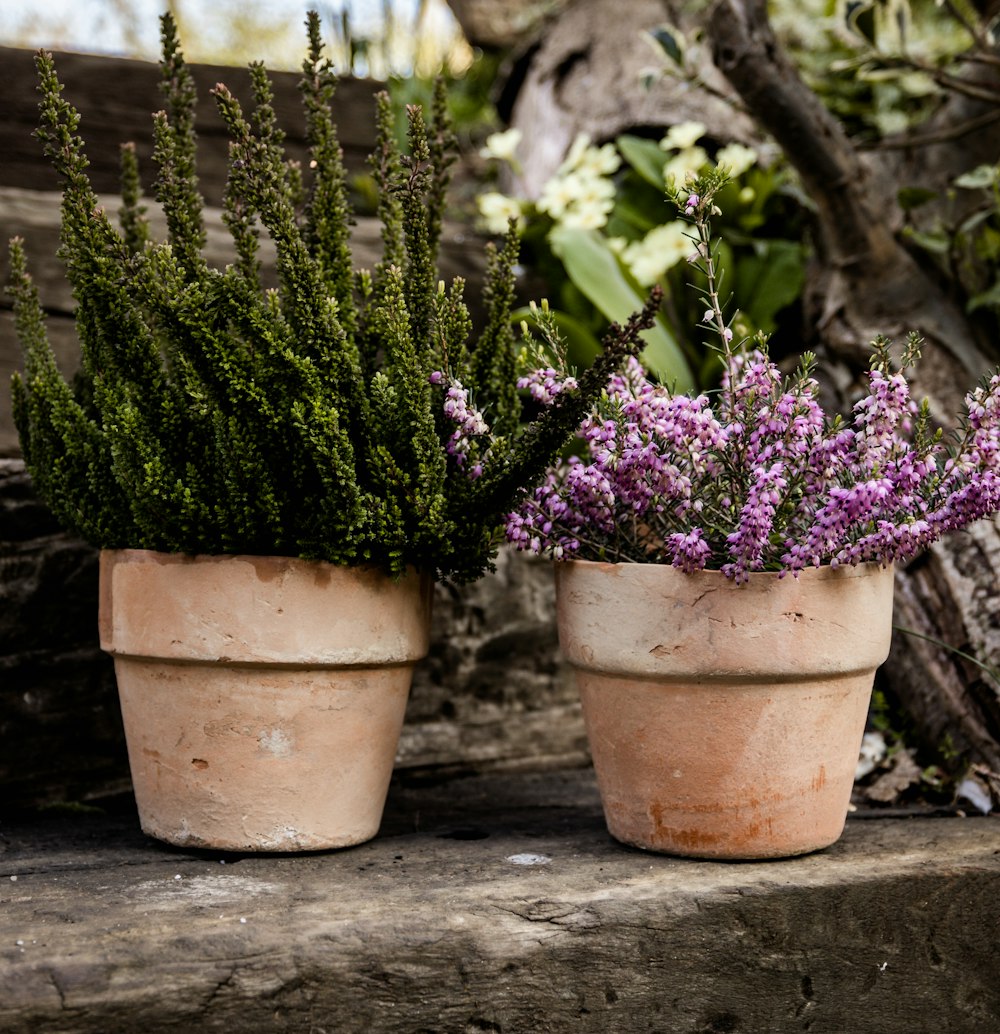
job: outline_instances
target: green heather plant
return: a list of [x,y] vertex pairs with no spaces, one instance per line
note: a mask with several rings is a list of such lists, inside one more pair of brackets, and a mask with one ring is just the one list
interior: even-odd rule
[[[411,564],[460,581],[477,577],[489,566],[506,513],[565,443],[614,368],[642,345],[637,334],[654,319],[656,298],[623,328],[612,327],[603,353],[577,387],[526,427],[521,426],[510,318],[517,250],[515,233],[489,252],[485,328],[474,338],[460,278],[447,287],[437,279],[436,258],[453,144],[440,88],[428,120],[416,106],[409,109],[409,154],[400,154],[393,142],[391,106],[384,94],[377,101],[378,144],[371,165],[378,192],[384,254],[372,272],[353,269],[345,172],[331,108],[337,78],[322,54],[318,16],[311,12],[301,88],[312,160],[305,172],[286,160],[265,67],[251,65],[255,109],[247,115],[224,84],[213,92],[232,139],[224,215],[237,258],[223,270],[211,267],[203,256],[205,230],[196,174],[195,92],[170,16],[162,18],[164,110],[154,116],[156,195],[166,217],[168,240],[153,243],[144,217],[134,149],[124,148],[120,229],[100,206],[88,178],[77,113],[64,99],[50,54],[37,55],[42,99],[40,137],[63,182],[61,255],[76,298],[83,371],[71,386],[57,370],[20,240],[11,241],[12,289],[26,372],[13,381],[14,410],[27,465],[40,493],[60,520],[100,547],[127,547],[196,554],[236,553],[293,555],[345,564],[372,563],[394,573]],[[490,425],[489,446],[470,461],[454,424],[471,416]],[[258,240],[262,226],[276,246],[278,288],[262,288]]]

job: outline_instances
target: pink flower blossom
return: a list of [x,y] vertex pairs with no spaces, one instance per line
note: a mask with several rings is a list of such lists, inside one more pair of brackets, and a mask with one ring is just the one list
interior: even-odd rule
[[[941,536],[1000,510],[1000,373],[968,395],[962,430],[955,446],[927,434],[903,373],[892,371],[885,349],[876,352],[866,395],[854,405],[851,423],[827,417],[817,401],[818,385],[805,372],[787,381],[762,350],[729,355],[722,385],[714,395],[674,395],[652,382],[635,359],[609,380],[606,394],[579,428],[588,453],[551,469],[545,482],[507,522],[507,536],[516,546],[554,557],[670,563],[686,571],[712,566],[741,582],[754,570],[798,571],[807,566],[906,561]],[[570,382],[548,367],[524,378],[521,386],[546,405]]]

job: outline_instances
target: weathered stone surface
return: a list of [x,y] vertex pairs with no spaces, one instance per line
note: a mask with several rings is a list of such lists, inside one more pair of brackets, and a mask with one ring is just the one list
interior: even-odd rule
[[99,650],[96,619],[97,581],[97,552],[83,542],[60,531],[35,495],[20,460],[0,460],[0,802],[74,798],[129,785],[111,660]]
[[590,773],[580,771],[393,786],[382,834],[373,842],[344,852],[297,857],[208,856],[170,850],[140,836],[131,813],[57,814],[0,823],[0,1028],[9,1034],[118,1034],[242,1030],[445,1034],[567,1032],[574,1034],[844,1032],[986,1034],[998,1029],[1000,998],[995,950],[1000,913],[1000,827],[996,818],[852,822],[840,843],[820,854],[783,862],[732,864],[683,861],[621,848],[607,837]]
[[400,746],[399,763],[406,767],[441,765],[529,765],[580,764],[588,759],[586,740],[577,694],[569,672],[559,654],[555,623],[554,585],[550,564],[504,549],[498,557],[496,573],[475,584],[458,588],[438,585],[436,589],[430,656],[417,668]]

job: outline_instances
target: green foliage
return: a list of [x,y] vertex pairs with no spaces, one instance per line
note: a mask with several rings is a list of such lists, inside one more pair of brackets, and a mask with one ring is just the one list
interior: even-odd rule
[[[569,343],[573,365],[584,367],[597,352],[600,329],[607,319],[620,320],[640,305],[647,290],[656,283],[664,290],[665,304],[644,336],[643,364],[661,382],[681,391],[712,383],[718,375],[718,363],[701,346],[696,292],[705,287],[696,268],[688,261],[695,249],[688,226],[681,218],[686,189],[679,205],[664,197],[681,186],[687,173],[721,177],[717,192],[725,263],[747,304],[741,315],[741,333],[748,337],[760,331],[771,336],[775,355],[798,349],[798,328],[792,319],[803,290],[807,257],[799,201],[792,193],[788,168],[775,160],[765,164],[754,150],[735,144],[716,148],[714,157],[698,143],[707,131],[700,123],[680,123],[660,141],[628,134],[598,148],[581,135],[534,203],[489,192],[480,196],[480,210],[489,229],[500,230],[500,219],[516,213],[521,223],[527,260],[547,282],[554,312]],[[506,147],[488,142],[487,156],[512,162]],[[784,336],[782,321],[792,325]]]
[[[438,284],[436,258],[453,142],[442,91],[435,95],[429,124],[418,107],[408,109],[410,152],[401,156],[394,142],[389,98],[377,102],[378,146],[372,161],[386,252],[374,271],[354,271],[349,244],[350,212],[343,161],[331,112],[336,80],[322,53],[318,17],[310,13],[301,89],[312,161],[305,179],[286,161],[264,66],[252,65],[253,109],[248,114],[224,85],[213,93],[232,140],[223,218],[235,242],[236,262],[222,270],[210,267],[203,255],[205,232],[196,174],[195,93],[170,15],[162,18],[164,111],[154,117],[156,196],[166,215],[167,241],[152,242],[143,214],[134,149],[122,151],[123,198],[118,229],[98,203],[87,176],[77,112],[63,100],[51,55],[40,53],[41,139],[63,182],[61,255],[76,298],[84,374],[72,388],[59,373],[46,337],[42,312],[17,239],[10,244],[16,327],[25,352],[25,374],[14,378],[15,413],[28,469],[59,519],[97,545],[185,552],[295,555],[343,564],[371,563],[395,573],[411,564],[460,581],[479,576],[491,562],[503,517],[568,439],[604,380],[589,382],[525,428],[520,427],[511,324],[516,237],[491,254],[487,287],[489,323],[474,345],[461,282]],[[456,427],[443,413],[446,394],[459,379],[491,421],[492,433],[476,443],[476,477],[448,452]],[[638,348],[638,330],[652,319],[648,313],[611,336],[598,364],[615,364]],[[264,230],[275,246],[279,286],[261,289],[257,237]]]
[[[608,245],[606,238],[596,230],[567,227],[555,227],[549,237],[553,252],[560,259],[570,280],[577,286],[605,317],[614,320],[623,319],[641,303],[643,292]],[[644,360],[658,375],[661,380],[680,392],[689,391],[693,385],[687,362],[675,338],[664,321],[659,321],[647,332]]]
[[[1000,324],[1000,195],[997,166],[968,161],[968,167],[942,189],[938,166],[960,170],[965,141],[993,132],[1000,96],[991,77],[974,72],[996,64],[997,21],[992,13],[972,3],[923,0],[807,0],[803,3],[786,0],[772,5],[775,28],[805,78],[860,148],[890,148],[912,153],[924,147],[949,148],[948,158],[900,162],[903,178],[909,169],[914,181],[903,180],[897,193],[905,240],[926,264],[934,266],[954,298],[963,303],[983,341],[994,339]],[[939,115],[946,103],[960,97],[977,102],[975,109],[959,102],[947,124]]]

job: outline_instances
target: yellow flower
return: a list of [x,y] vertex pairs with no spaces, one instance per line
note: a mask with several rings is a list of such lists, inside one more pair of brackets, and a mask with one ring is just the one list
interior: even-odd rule
[[667,271],[690,254],[693,246],[687,235],[689,227],[680,220],[656,227],[647,234],[643,240],[630,243],[622,252],[622,258],[638,282],[644,286],[652,285]]
[[557,171],[557,175],[562,175],[574,171],[577,167],[585,152],[590,147],[590,138],[588,134],[584,133],[580,133],[575,138],[565,158]]
[[516,128],[512,128],[505,131],[494,133],[487,137],[485,145],[479,152],[480,156],[487,159],[493,159],[512,163],[516,162],[516,151],[523,135],[522,131]]
[[696,175],[709,159],[706,151],[700,147],[690,147],[681,151],[668,161],[664,168],[664,181],[669,182],[672,178],[677,186],[683,186],[689,175]]
[[607,217],[613,206],[613,201],[591,197],[577,200],[567,208],[560,220],[562,226],[586,229],[597,229],[603,227],[607,221]]

